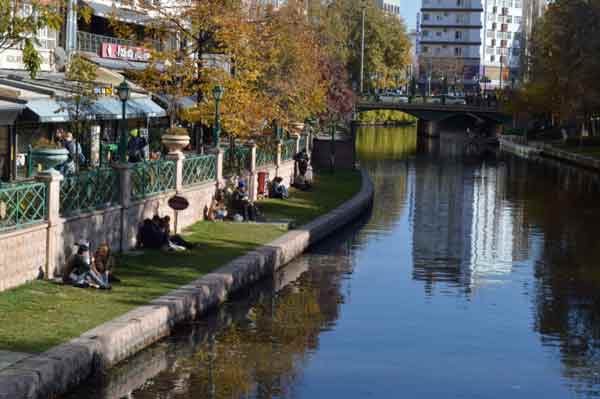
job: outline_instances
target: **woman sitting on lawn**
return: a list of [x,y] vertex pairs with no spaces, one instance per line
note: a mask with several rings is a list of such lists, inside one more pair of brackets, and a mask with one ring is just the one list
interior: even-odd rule
[[89,242],[84,241],[76,244],[78,248],[77,252],[73,255],[67,264],[67,267],[63,276],[63,282],[82,288],[90,287],[104,289],[110,289],[111,287],[108,281],[108,273],[100,273],[95,267],[93,263],[93,259],[90,254]]

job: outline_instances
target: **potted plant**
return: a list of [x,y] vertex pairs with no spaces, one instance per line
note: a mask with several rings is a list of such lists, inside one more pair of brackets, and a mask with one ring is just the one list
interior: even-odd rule
[[174,126],[176,127],[170,127],[162,137],[161,140],[164,146],[168,149],[169,153],[176,153],[181,152],[184,148],[188,146],[190,139],[188,132],[186,128],[180,127]]
[[45,138],[40,138],[32,144],[31,155],[31,165],[37,166],[37,170],[50,170],[61,164],[68,160],[69,155],[68,150],[58,143]]

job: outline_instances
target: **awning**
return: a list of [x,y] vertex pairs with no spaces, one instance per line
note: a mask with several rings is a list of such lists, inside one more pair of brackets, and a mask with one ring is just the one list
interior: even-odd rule
[[56,101],[51,99],[34,99],[26,103],[26,109],[33,113],[38,121],[42,123],[55,122],[66,122],[70,120],[70,117],[67,109]]
[[94,15],[109,19],[113,17],[123,22],[140,25],[148,23],[151,19],[147,14],[138,12],[128,9],[119,7],[118,9],[108,5],[91,1],[86,1],[83,3],[92,9]]
[[[188,96],[177,99],[176,101],[178,105],[182,109],[189,109],[195,107],[197,104],[196,95],[192,96]],[[154,98],[166,107],[168,107],[169,103],[169,99],[168,95],[164,94],[154,94]]]
[[[60,102],[50,99],[31,100],[26,104],[26,108],[35,115],[35,118],[42,123],[49,123],[67,122],[72,120],[68,107],[65,101]],[[101,97],[95,101],[90,105],[89,110],[82,111],[82,119],[109,120],[122,119],[122,105],[121,101],[113,97]],[[126,106],[126,119],[158,117],[162,117],[166,116],[164,109],[147,97],[141,97],[128,100]]]
[[19,115],[25,107],[23,104],[14,103],[6,101],[0,101],[0,125],[5,126],[9,125],[13,125],[14,122]]
[[[140,97],[138,98],[132,98],[126,102],[126,118],[129,119],[137,118],[162,117],[166,116],[165,110],[149,98],[147,97]],[[122,119],[122,104],[120,100],[110,97],[105,97],[97,100],[92,106],[96,119]]]

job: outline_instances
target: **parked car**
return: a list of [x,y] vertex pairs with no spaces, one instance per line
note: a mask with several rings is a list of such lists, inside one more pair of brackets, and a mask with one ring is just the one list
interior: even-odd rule
[[408,97],[403,95],[392,95],[386,94],[388,95],[379,95],[378,100],[382,102],[403,103],[408,103],[409,101]]
[[441,96],[433,96],[431,97],[427,97],[426,99],[426,103],[433,104],[442,104],[442,100]]
[[466,101],[464,97],[454,96],[446,96],[446,101],[445,99],[446,104],[453,105],[466,105]]

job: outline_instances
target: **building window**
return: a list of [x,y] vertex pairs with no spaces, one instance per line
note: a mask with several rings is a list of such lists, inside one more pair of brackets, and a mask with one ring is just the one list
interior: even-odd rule
[[428,53],[429,52],[429,48],[427,46],[423,46],[422,48],[422,52],[424,53]]
[[425,21],[429,21],[430,19],[430,15],[425,13],[423,15],[423,20]]
[[454,49],[454,55],[458,57],[462,56],[462,49],[463,48],[457,47],[455,48]]
[[490,58],[490,62],[495,62],[495,55],[491,55]]
[[463,32],[461,31],[456,31],[455,34],[455,39],[458,40],[462,40],[463,38]]
[[425,37],[429,37],[429,31],[427,30],[423,30],[422,32],[422,36]]
[[438,31],[436,33],[436,37],[441,37],[442,36],[442,32]]

